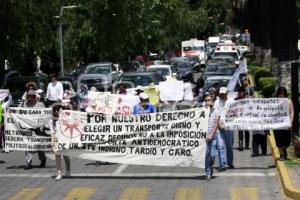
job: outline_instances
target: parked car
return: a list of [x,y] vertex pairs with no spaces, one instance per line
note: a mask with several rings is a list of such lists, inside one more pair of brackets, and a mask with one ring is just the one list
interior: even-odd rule
[[242,56],[245,52],[249,51],[248,50],[248,47],[246,46],[237,46],[237,48],[239,51]]
[[176,70],[178,80],[182,80],[186,82],[194,82],[193,77],[193,69],[191,65],[186,57],[180,57],[182,58],[176,57],[178,58],[173,58],[170,60],[170,64],[174,66]]
[[177,72],[175,66],[169,65],[152,65],[147,68],[147,71],[154,72],[159,72],[163,73],[163,74],[166,78],[167,79],[171,79],[172,77],[176,78],[177,73],[175,72]]
[[48,77],[43,75],[38,75],[34,76],[30,76],[14,77],[9,78],[5,81],[1,87],[3,89],[9,89],[10,93],[12,96],[14,102],[13,106],[17,107],[18,106],[22,103],[22,97],[26,90],[26,83],[31,82],[35,82],[36,86],[37,86],[37,90],[39,89],[43,91],[40,95],[41,95],[41,99],[43,100],[47,91],[47,88],[49,81]]
[[78,79],[78,83],[79,83],[78,87],[79,89],[81,84],[85,84],[90,88],[94,86],[95,87],[100,91],[108,91],[112,89],[113,82],[117,80],[119,76],[119,72],[114,64],[110,62],[101,62],[103,63],[99,63],[89,64],[85,70],[83,75],[82,73]]

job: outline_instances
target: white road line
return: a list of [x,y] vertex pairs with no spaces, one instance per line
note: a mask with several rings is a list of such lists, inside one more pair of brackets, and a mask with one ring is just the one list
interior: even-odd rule
[[115,175],[119,175],[126,169],[128,165],[127,164],[123,164],[119,166],[113,173]]
[[[135,173],[133,174],[129,173],[119,174],[115,174],[116,172],[113,173],[72,173],[73,178],[74,177],[92,177],[90,178],[97,177],[146,177],[144,178],[151,177],[166,177],[182,178],[186,177],[189,178],[201,176],[204,176],[204,174],[198,173]],[[276,172],[258,173],[246,173],[248,172],[242,173],[236,173],[232,172],[234,173],[221,173],[215,174],[217,178],[218,177],[271,177],[276,175]],[[36,174],[22,173],[20,174],[0,174],[0,177],[20,177],[41,178],[49,178],[55,175],[54,174]]]

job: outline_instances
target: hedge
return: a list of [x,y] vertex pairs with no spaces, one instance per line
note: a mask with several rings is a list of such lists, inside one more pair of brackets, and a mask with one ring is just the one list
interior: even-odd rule
[[270,85],[276,85],[276,78],[274,77],[261,77],[260,79],[259,77],[258,85],[257,85],[259,89],[263,89],[265,86]]
[[259,70],[260,69],[262,68],[259,66],[250,65],[249,67],[248,65],[248,72],[252,75],[254,75],[255,71]]
[[275,93],[276,84],[271,84],[264,86],[262,90],[262,93],[265,98],[273,97]]
[[254,81],[256,86],[259,86],[259,79],[262,77],[273,77],[273,75],[270,71],[265,69],[266,68],[261,68],[263,69],[260,69],[256,71],[255,70],[254,77]]

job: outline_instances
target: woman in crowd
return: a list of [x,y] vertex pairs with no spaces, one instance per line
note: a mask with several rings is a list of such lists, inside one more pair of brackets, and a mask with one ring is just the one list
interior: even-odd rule
[[155,109],[154,105],[153,105],[149,102],[149,98],[147,94],[143,92],[139,94],[140,99],[140,103],[134,106],[133,110],[133,114],[140,114],[151,113],[155,113],[156,110]]
[[[56,166],[57,170],[57,174],[55,178],[56,181],[58,181],[62,179],[62,166],[61,159],[62,161],[62,156],[56,152],[54,148],[55,146],[55,135],[57,131],[57,123],[59,116],[59,112],[62,107],[63,106],[57,105],[56,104],[53,108],[52,113],[53,111],[53,116],[50,122],[51,139],[54,155],[55,153]],[[70,170],[70,158],[67,156],[63,155],[63,156],[65,163],[66,168],[65,177],[69,177],[71,175]]]
[[[287,147],[290,145],[291,141],[291,129],[288,129],[284,130],[274,130],[274,135],[276,143],[277,148],[278,147],[280,154],[280,160],[284,160],[287,159]],[[278,98],[288,98],[288,96],[287,91],[285,87],[280,87],[277,89],[276,96]],[[294,117],[294,109],[292,101],[288,100],[289,102],[289,112],[291,127],[292,128],[293,121]]]

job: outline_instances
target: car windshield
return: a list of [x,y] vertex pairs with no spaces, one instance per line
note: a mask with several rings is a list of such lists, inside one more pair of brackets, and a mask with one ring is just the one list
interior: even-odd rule
[[170,75],[170,72],[168,68],[148,68],[147,71],[156,72],[161,72],[163,75],[168,76]]
[[96,65],[88,66],[85,71],[86,74],[107,74],[111,72],[111,67],[108,63],[107,65]]
[[121,76],[123,77],[119,80],[123,82],[128,82],[132,83],[134,87],[139,86],[147,86],[151,84],[149,83],[154,83],[155,81],[153,80],[153,76],[152,76],[149,74],[142,74],[144,75],[138,74],[140,75],[127,75]]
[[235,59],[236,60],[240,59],[239,58],[238,53],[236,52],[215,52],[214,57],[230,57]]
[[179,62],[175,63],[176,68],[179,70],[186,70],[190,68],[188,64],[184,62]]
[[214,83],[218,83],[220,87],[227,87],[228,83],[229,83],[229,79],[206,79],[204,87],[208,89],[209,88],[213,87]]
[[211,73],[220,74],[224,75],[231,76],[234,74],[235,70],[235,68],[233,67],[224,66],[214,65],[208,65],[205,71],[205,73]]

